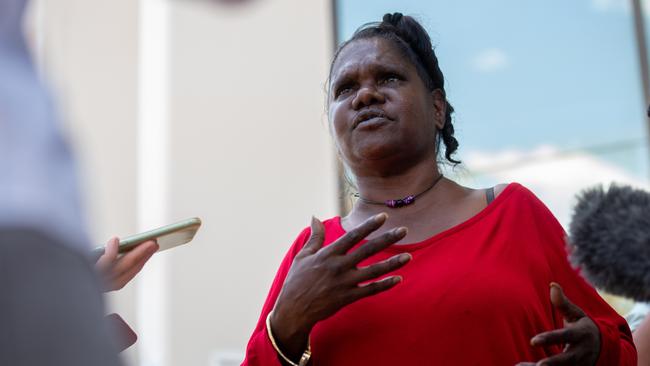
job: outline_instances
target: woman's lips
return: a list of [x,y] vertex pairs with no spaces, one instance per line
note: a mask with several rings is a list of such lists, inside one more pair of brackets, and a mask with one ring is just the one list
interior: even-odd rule
[[385,114],[382,110],[376,109],[367,109],[358,113],[355,117],[353,123],[353,130],[360,127],[367,128],[372,127],[376,127],[385,123],[389,121]]
[[372,117],[359,122],[355,128],[356,129],[366,130],[375,129],[389,122],[390,121],[386,118],[381,116],[375,116],[377,117]]

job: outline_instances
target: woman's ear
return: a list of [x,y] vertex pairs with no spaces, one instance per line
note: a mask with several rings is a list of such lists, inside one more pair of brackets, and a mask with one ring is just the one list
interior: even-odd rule
[[434,119],[436,127],[440,130],[444,127],[446,118],[446,112],[447,102],[444,93],[441,89],[436,89],[431,92],[434,108]]

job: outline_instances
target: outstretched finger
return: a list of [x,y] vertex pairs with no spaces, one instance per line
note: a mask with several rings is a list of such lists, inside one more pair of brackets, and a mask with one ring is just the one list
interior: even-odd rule
[[367,284],[359,285],[352,295],[354,301],[377,294],[385,291],[390,289],[402,281],[402,276],[392,276]]
[[358,269],[354,279],[356,283],[359,283],[371,280],[393,271],[402,267],[412,259],[411,255],[407,253],[402,253],[381,262],[365,267]]
[[579,339],[579,335],[574,329],[570,328],[564,328],[560,329],[541,333],[537,335],[531,339],[531,346],[541,346],[562,345],[575,342]]
[[315,217],[313,215],[310,226],[312,231],[308,240],[301,250],[303,253],[312,254],[316,253],[322,246],[324,241],[324,228],[322,222]]
[[583,310],[569,300],[564,293],[562,287],[558,284],[553,281],[550,285],[550,296],[553,306],[557,308],[562,314],[565,319],[570,322],[574,322],[581,318],[586,316]]
[[346,263],[351,266],[356,265],[365,259],[379,252],[405,237],[407,233],[407,229],[404,227],[399,227],[389,231],[376,238],[369,241],[353,251],[354,252],[349,253],[346,259]]
[[351,248],[370,234],[383,225],[387,218],[387,214],[381,213],[371,217],[361,224],[348,232],[340,238],[323,250],[325,255],[344,254]]

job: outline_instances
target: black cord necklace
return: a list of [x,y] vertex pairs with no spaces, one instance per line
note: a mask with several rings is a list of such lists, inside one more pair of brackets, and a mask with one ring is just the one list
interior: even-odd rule
[[383,202],[369,200],[361,197],[359,193],[355,193],[354,196],[364,203],[374,205],[384,205],[390,208],[398,208],[406,206],[414,203],[416,199],[433,188],[443,177],[441,173],[434,181],[430,186],[423,191],[415,195],[410,195],[401,199],[387,200]]

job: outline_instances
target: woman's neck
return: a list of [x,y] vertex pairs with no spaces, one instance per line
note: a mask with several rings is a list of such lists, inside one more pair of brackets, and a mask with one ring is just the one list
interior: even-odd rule
[[402,199],[408,196],[415,196],[422,193],[428,195],[427,189],[431,187],[437,180],[440,176],[437,164],[435,160],[427,160],[398,173],[392,174],[369,174],[356,176],[356,182],[359,190],[360,204],[369,206],[370,202],[384,202],[388,200],[393,200]]

